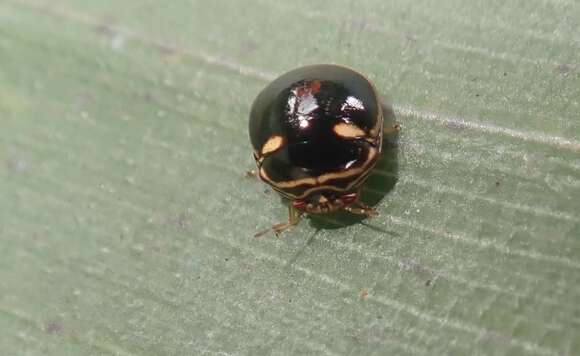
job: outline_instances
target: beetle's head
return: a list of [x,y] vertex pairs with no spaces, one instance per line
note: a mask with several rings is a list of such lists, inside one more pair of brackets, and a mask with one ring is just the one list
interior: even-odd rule
[[347,193],[339,193],[331,191],[326,191],[322,192],[317,192],[308,196],[303,199],[299,199],[292,201],[293,207],[302,212],[305,212],[311,214],[318,214],[331,213],[340,210],[353,202],[358,198],[358,194],[353,192]]

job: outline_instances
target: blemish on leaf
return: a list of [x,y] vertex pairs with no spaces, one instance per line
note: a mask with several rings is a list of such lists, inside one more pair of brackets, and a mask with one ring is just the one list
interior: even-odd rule
[[258,49],[258,43],[253,40],[249,39],[248,40],[242,41],[240,45],[240,50],[242,54],[248,54],[254,52]]
[[191,225],[191,217],[189,213],[185,212],[182,212],[178,214],[167,218],[164,222],[166,224],[173,225],[181,229],[186,230],[190,229]]
[[95,25],[95,30],[98,34],[106,36],[111,37],[115,35],[117,31],[115,27],[116,25],[116,21],[113,17],[107,16],[100,21],[100,22]]
[[26,161],[18,159],[7,159],[5,163],[6,168],[10,171],[18,173],[25,171],[28,167],[28,165]]
[[556,65],[556,71],[560,74],[566,76],[576,70],[577,66],[572,64],[568,64],[562,63],[564,64],[560,64]]
[[479,339],[479,341],[484,343],[499,344],[509,344],[512,339],[510,335],[502,333],[494,332],[486,332],[486,333],[482,335]]
[[64,330],[64,326],[60,323],[52,321],[53,322],[49,322],[46,324],[44,329],[46,333],[51,334],[61,334]]
[[425,286],[433,286],[439,278],[445,277],[443,272],[435,270],[429,267],[422,265],[416,261],[412,260],[401,260],[399,263],[399,268],[403,271],[408,271],[413,273],[417,275],[420,279],[424,279]]
[[156,41],[153,45],[159,52],[160,54],[164,56],[167,61],[172,62],[180,62],[186,55],[185,50],[181,47],[174,43],[170,42],[156,43]]
[[79,110],[85,108],[89,105],[95,102],[96,97],[93,93],[86,91],[82,91],[78,93],[77,92],[76,103]]

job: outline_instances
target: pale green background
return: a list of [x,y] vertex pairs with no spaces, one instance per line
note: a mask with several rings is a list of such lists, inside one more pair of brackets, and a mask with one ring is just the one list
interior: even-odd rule
[[[462,1],[458,0],[284,1],[0,0],[0,355],[267,355],[271,354],[354,355],[580,355],[580,2],[569,0]],[[252,99],[272,77],[301,64],[337,62],[361,69],[394,104],[401,131],[397,185],[376,205],[381,217],[360,223],[329,216],[321,222],[306,221],[282,238],[253,239],[254,233],[286,218],[286,209],[266,186],[243,175],[253,164],[247,134],[247,118]],[[378,200],[391,171],[379,168],[365,194]]]

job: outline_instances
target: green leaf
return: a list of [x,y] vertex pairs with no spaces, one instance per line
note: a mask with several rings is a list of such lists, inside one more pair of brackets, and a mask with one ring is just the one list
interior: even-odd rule
[[[259,355],[280,354],[571,355],[580,353],[580,63],[580,5],[572,0],[458,1],[328,1],[77,1],[5,0],[0,2],[0,350],[7,355]],[[341,215],[308,219],[281,237],[252,238],[256,232],[288,218],[281,200],[264,184],[243,175],[254,166],[247,131],[248,110],[255,95],[273,77],[299,65],[330,62],[353,66],[368,75],[391,102],[401,128],[397,149],[392,147],[366,185],[365,196],[381,212],[378,218],[360,221]]]

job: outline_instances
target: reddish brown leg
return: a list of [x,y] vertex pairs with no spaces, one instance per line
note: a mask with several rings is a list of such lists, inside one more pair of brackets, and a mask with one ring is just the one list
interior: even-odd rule
[[355,202],[350,205],[345,207],[344,210],[345,210],[353,214],[359,215],[363,215],[367,217],[374,217],[378,216],[378,214],[375,209],[364,204],[360,202]]
[[388,135],[392,133],[397,132],[401,130],[401,128],[400,124],[396,123],[389,127],[385,127],[383,130],[383,134],[385,135]]
[[295,225],[296,225],[300,222],[301,214],[296,208],[295,209],[291,203],[289,206],[289,221],[284,223],[280,223],[275,225],[268,229],[259,232],[254,235],[255,238],[262,236],[270,231],[274,232],[278,237],[281,232],[290,228]]
[[351,203],[343,209],[353,214],[359,215],[363,215],[367,217],[374,217],[379,216],[375,209],[365,204],[360,200],[361,194],[360,188],[356,196],[356,200]]
[[251,170],[246,171],[245,176],[248,177],[258,177],[258,173],[257,170],[253,169]]

